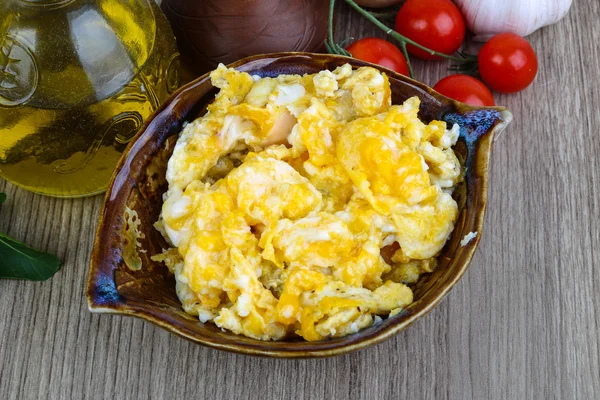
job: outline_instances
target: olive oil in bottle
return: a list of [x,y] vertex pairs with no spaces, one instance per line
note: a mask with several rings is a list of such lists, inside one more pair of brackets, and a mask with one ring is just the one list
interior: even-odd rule
[[96,194],[105,190],[121,153],[142,126],[144,121],[179,85],[179,57],[170,27],[154,0],[4,0],[0,6],[0,177],[34,192],[59,197],[78,197]]

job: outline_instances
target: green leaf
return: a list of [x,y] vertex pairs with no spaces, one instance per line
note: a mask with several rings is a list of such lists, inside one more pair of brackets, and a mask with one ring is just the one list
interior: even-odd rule
[[2,204],[6,199],[6,195],[5,193],[1,193],[0,191],[0,204]]
[[16,279],[20,279],[36,281],[42,281],[51,278],[60,268],[60,261],[56,256],[33,249],[25,244],[10,238],[4,234],[0,232],[0,278]]

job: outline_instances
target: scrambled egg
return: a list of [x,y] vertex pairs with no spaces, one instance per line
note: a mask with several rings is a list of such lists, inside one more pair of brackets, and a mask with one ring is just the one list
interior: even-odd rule
[[153,258],[164,262],[175,275],[178,295],[185,311],[226,330],[261,340],[277,340],[293,333],[311,341],[346,335],[372,325],[379,316],[395,315],[413,301],[412,291],[406,284],[415,282],[421,274],[435,269],[435,258],[452,231],[459,210],[450,193],[461,177],[461,167],[451,147],[458,139],[458,126],[447,129],[445,122],[434,121],[426,125],[418,117],[419,99],[414,96],[401,105],[391,105],[391,93],[387,75],[367,66],[353,71],[349,65],[311,75],[286,75],[263,79],[220,66],[211,75],[212,82],[220,91],[204,116],[185,126],[169,161],[167,175],[169,187],[157,227],[174,247]]

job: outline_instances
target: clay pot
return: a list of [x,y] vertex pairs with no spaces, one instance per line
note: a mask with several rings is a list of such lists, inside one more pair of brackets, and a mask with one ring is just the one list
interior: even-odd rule
[[177,38],[185,73],[197,76],[215,68],[220,63],[227,64],[251,55],[288,51],[317,51],[322,50],[327,31],[328,1],[320,0],[201,0],[197,1],[181,0],[163,0],[161,6],[171,24]]

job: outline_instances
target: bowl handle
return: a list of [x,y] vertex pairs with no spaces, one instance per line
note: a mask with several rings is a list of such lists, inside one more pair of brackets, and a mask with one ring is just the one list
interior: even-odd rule
[[474,109],[462,112],[449,112],[443,115],[441,119],[445,121],[450,126],[457,123],[460,127],[460,136],[465,142],[468,151],[467,160],[467,164],[470,164],[475,154],[475,143],[485,136],[494,135],[494,140],[496,140],[500,134],[512,120],[512,114],[507,109],[499,108],[483,108],[481,109]]

